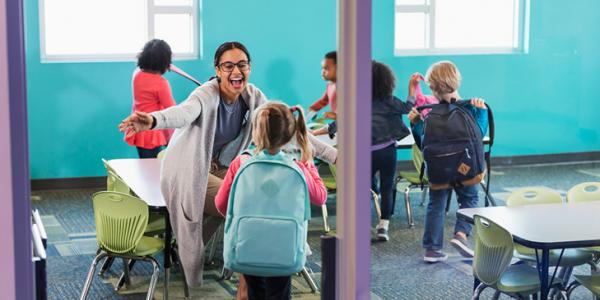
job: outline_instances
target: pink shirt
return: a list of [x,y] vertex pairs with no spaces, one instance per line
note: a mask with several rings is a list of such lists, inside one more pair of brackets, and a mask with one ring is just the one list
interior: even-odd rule
[[319,100],[318,100],[310,106],[310,109],[314,111],[318,111],[324,107],[328,104],[330,105],[331,109],[331,111],[337,113],[336,87],[336,83],[332,82],[328,82],[326,89],[324,93]]
[[[325,203],[327,198],[327,191],[319,175],[316,167],[312,161],[307,162],[295,161],[304,174],[308,187],[310,202],[315,205],[321,205]],[[229,196],[234,178],[241,165],[241,155],[238,156],[232,161],[215,198],[215,205],[220,214],[224,216],[226,215]]]
[[[133,103],[132,112],[139,111],[148,113],[164,109],[175,105],[170,86],[168,81],[159,74],[155,74],[142,71],[138,69],[133,73]],[[125,141],[130,145],[139,147],[149,149],[168,144],[174,130],[166,130],[156,130],[142,131],[128,138],[125,134]]]

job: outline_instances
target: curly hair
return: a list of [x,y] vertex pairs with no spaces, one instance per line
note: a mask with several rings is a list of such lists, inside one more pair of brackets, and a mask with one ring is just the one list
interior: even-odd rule
[[144,45],[143,49],[137,56],[137,66],[141,69],[147,71],[152,71],[159,72],[162,74],[169,70],[172,59],[172,52],[170,47],[164,40],[158,39],[154,39],[149,41]]
[[377,61],[372,61],[372,96],[374,101],[384,100],[390,98],[392,95],[396,85],[396,79],[394,74],[390,67],[382,63]]

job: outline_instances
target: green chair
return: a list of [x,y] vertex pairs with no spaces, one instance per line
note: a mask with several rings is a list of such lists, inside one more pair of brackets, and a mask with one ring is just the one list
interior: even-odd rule
[[[159,265],[154,256],[164,249],[164,243],[161,239],[149,237],[143,235],[148,223],[148,208],[146,203],[135,197],[123,193],[106,191],[95,193],[93,197],[93,207],[97,238],[99,245],[99,250],[92,263],[86,279],[80,299],[86,299],[97,263],[107,257],[115,257],[130,260],[142,260],[152,262],[153,270],[146,299],[152,299],[159,272]],[[125,272],[128,280],[128,268],[126,267]]]
[[[337,188],[336,177],[337,179],[337,172],[335,164],[328,164],[329,174],[322,172],[320,174],[322,179],[325,186],[328,190],[336,190]],[[376,213],[379,220],[381,217],[381,211],[379,203],[379,196],[371,189],[372,198],[374,202]],[[324,222],[325,232],[329,232],[330,230],[329,226],[327,222],[327,218],[328,214],[326,204],[322,205],[323,218]]]
[[591,291],[595,297],[593,298],[597,300],[600,296],[600,275],[574,275],[575,281],[569,287],[567,291],[567,299],[569,299],[571,294],[575,288],[581,285]]
[[404,197],[406,209],[408,225],[409,227],[413,227],[414,223],[410,199],[410,193],[413,188],[418,188],[422,186],[423,188],[421,195],[422,200],[421,203],[424,204],[428,191],[428,180],[425,173],[421,181],[420,171],[423,161],[423,157],[422,153],[416,144],[413,144],[411,154],[413,163],[415,167],[415,171],[400,171],[396,179],[394,193],[394,199],[396,199],[397,184],[403,179],[406,180],[409,184],[404,190]]
[[162,150],[157,154],[157,159],[162,160],[166,154],[166,148]]
[[[510,265],[513,255],[514,246],[512,235],[507,231],[490,220],[475,214],[474,221],[476,230],[473,269],[474,276],[482,282],[474,290],[472,299],[479,299],[480,294],[485,288],[490,287],[500,292],[515,298],[521,299],[537,293],[540,289],[539,275],[536,269],[525,264]],[[554,285],[562,285],[562,279],[555,279]]]
[[596,201],[600,201],[600,182],[586,182],[575,185],[567,192],[567,202],[579,202]]
[[[559,192],[543,187],[525,187],[513,191],[506,200],[506,206],[531,205],[542,204],[559,203],[563,202],[562,197]],[[588,263],[592,258],[590,253],[587,253],[578,249],[565,249],[559,265],[561,267],[572,267]],[[519,244],[515,244],[515,257],[528,262],[537,262],[536,253],[535,249],[524,246]],[[556,249],[550,251],[550,266],[556,266],[562,250]]]

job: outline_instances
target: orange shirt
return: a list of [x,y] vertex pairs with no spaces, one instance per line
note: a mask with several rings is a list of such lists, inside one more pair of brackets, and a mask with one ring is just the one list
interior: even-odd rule
[[[137,69],[133,75],[133,103],[132,112],[139,111],[149,113],[167,108],[175,105],[170,86],[168,81],[159,74],[148,73]],[[174,130],[168,129],[161,130],[152,130],[140,132],[128,138],[124,138],[126,142],[130,145],[139,147],[149,149],[168,144]]]

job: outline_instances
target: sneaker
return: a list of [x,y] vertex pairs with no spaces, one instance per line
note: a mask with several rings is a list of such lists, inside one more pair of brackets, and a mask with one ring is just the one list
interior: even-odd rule
[[449,242],[463,257],[468,258],[473,258],[474,256],[474,252],[473,250],[469,248],[466,237],[459,235],[455,234],[453,239]]
[[435,250],[427,249],[424,256],[424,261],[432,263],[441,262],[447,260],[448,256],[443,252],[439,250]]
[[389,239],[388,230],[384,228],[378,228],[377,231],[377,240],[380,241],[389,241]]

